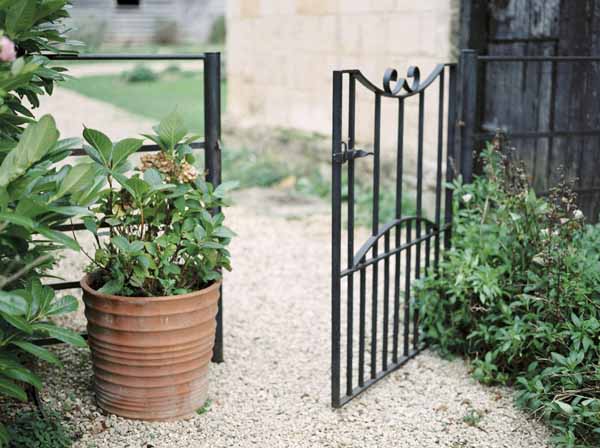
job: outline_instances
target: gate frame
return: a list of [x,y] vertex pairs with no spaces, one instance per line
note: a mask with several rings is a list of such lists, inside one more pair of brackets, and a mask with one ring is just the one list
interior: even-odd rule
[[[406,249],[406,265],[410,273],[412,246],[417,246],[415,269],[415,278],[420,278],[421,244],[426,244],[426,270],[430,267],[431,240],[435,238],[434,266],[437,270],[440,254],[440,239],[443,235],[445,249],[451,245],[452,191],[446,188],[444,203],[444,225],[441,224],[442,170],[443,151],[446,147],[446,182],[453,182],[457,161],[460,171],[465,171],[470,176],[472,164],[462,152],[458,162],[455,157],[456,142],[465,140],[463,125],[458,133],[456,127],[464,121],[456,121],[458,106],[458,92],[469,85],[457,85],[457,63],[438,64],[421,84],[419,67],[409,67],[406,79],[399,78],[396,70],[386,69],[381,89],[368,80],[359,70],[339,70],[333,72],[332,133],[332,336],[331,405],[335,408],[339,408],[417,355],[425,346],[419,342],[418,312],[413,312],[413,349],[409,350],[410,312],[410,275],[405,277],[404,302],[404,356],[398,357],[399,321],[400,253]],[[354,253],[354,160],[372,154],[355,148],[355,105],[356,81],[375,94],[375,107],[373,197],[373,219],[371,236],[358,252]],[[396,219],[380,227],[378,205],[379,190],[381,107],[381,97],[396,98],[399,102],[396,192]],[[437,80],[439,85],[437,161],[435,222],[424,218],[422,214],[424,91]],[[419,118],[417,174],[417,216],[401,216],[404,134],[404,99],[419,94]],[[365,319],[365,268],[371,264],[373,268],[371,343],[371,374],[369,380],[364,381]],[[354,387],[353,376],[353,287],[352,273],[361,271],[361,288],[358,387]],[[385,264],[384,340],[382,354],[382,369],[377,371],[377,283],[378,277],[377,266],[383,260]],[[341,271],[342,184],[342,165],[348,162],[348,269]],[[344,276],[348,276],[347,310],[346,391],[341,395],[341,281]],[[392,361],[388,367],[389,295],[390,290],[389,259],[396,256],[393,326],[393,346]],[[348,142],[343,142],[343,88],[345,75],[349,76],[348,119]],[[407,244],[400,245],[400,227],[404,224],[407,228]],[[390,231],[396,227],[396,247],[390,251]],[[377,252],[380,238],[384,238],[385,247],[383,255]],[[446,71],[449,76],[448,99],[445,92],[444,80]],[[411,239],[412,220],[416,223],[416,239]],[[444,116],[444,104],[448,102],[448,116]],[[425,224],[426,234],[421,236],[421,223]],[[373,252],[372,258],[367,261],[366,256],[369,251]],[[447,124],[445,144],[443,128]]]

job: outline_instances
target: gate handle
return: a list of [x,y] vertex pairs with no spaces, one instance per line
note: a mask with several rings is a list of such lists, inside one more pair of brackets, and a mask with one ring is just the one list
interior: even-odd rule
[[354,149],[348,150],[346,142],[342,142],[343,152],[334,154],[334,161],[342,164],[349,160],[353,160],[359,158],[363,158],[374,154],[373,152],[369,152],[361,149]]

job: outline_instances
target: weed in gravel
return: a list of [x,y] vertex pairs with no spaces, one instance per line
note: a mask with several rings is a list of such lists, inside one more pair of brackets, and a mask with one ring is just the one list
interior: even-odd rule
[[212,403],[212,401],[211,399],[207,399],[203,406],[196,411],[196,412],[198,415],[202,415],[208,412]]
[[24,412],[18,415],[14,423],[9,427],[10,439],[10,448],[68,448],[72,446],[73,442],[72,436],[69,430],[64,426],[60,415],[53,411],[45,410],[45,418],[36,412]]

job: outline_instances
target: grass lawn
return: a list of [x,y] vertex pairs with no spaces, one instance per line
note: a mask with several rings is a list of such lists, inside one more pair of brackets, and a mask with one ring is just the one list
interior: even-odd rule
[[[120,75],[106,75],[85,77],[66,81],[63,86],[89,97],[104,101],[136,114],[159,120],[176,108],[184,116],[187,125],[191,132],[198,133],[203,133],[204,108],[203,103],[203,77],[199,75],[184,72],[177,75],[161,76],[157,81],[129,82],[125,81]],[[222,101],[223,113],[225,108],[226,83],[222,82]]]

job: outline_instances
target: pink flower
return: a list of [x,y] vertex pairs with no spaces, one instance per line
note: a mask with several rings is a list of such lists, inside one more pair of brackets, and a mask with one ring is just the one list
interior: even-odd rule
[[7,37],[4,36],[0,38],[0,61],[8,62],[16,60],[16,52],[14,43]]

